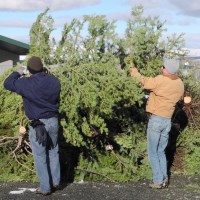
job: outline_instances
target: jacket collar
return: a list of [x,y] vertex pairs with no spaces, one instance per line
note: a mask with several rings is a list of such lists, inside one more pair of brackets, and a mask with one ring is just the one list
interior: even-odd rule
[[172,80],[176,80],[180,78],[176,75],[174,74],[170,74],[168,75],[162,75],[166,77],[167,77]]

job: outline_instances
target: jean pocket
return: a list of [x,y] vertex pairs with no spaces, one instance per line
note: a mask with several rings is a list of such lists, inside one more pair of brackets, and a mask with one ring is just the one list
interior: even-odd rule
[[148,128],[151,129],[153,131],[160,131],[162,127],[162,123],[164,123],[160,120],[158,119],[160,118],[151,117],[150,121],[149,119]]

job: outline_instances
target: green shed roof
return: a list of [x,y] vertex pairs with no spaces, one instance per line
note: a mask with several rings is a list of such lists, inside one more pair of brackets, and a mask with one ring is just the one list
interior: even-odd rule
[[24,55],[28,54],[29,50],[29,45],[25,43],[21,42],[18,41],[4,36],[0,35],[0,49],[2,49],[19,55]]

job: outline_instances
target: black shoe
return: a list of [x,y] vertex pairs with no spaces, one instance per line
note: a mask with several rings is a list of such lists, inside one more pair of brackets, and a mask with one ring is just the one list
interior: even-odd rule
[[50,193],[52,192],[43,192],[39,189],[41,188],[36,188],[35,193],[38,194],[45,196],[52,194]]
[[59,185],[54,185],[52,188],[52,192],[54,192],[58,190],[61,190],[61,186]]

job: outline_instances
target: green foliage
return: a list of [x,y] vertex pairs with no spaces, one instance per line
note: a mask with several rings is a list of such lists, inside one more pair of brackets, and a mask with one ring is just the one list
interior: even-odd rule
[[126,32],[126,38],[127,36],[126,45],[126,50],[130,52],[130,57],[134,65],[139,69],[142,74],[149,76],[154,76],[159,73],[160,68],[163,64],[162,60],[163,56],[172,56],[172,50],[176,50],[178,51],[184,46],[183,34],[178,35],[174,34],[170,37],[165,40],[162,39],[163,33],[166,32],[166,28],[164,28],[165,22],[161,22],[158,16],[153,17],[147,16],[148,17],[143,16],[143,6],[137,6],[132,9],[132,18],[128,22],[128,26]]
[[194,67],[195,68],[186,71],[186,75],[184,75],[185,72],[183,68],[182,71],[182,78],[184,82],[186,96],[187,95],[191,97],[193,102],[198,102],[200,98],[200,81],[195,78],[195,74],[198,73],[199,69]]
[[[115,130],[113,131],[109,130],[109,123],[113,121],[117,122],[119,110],[130,107],[136,103],[141,101],[142,93],[141,89],[138,88],[135,80],[127,76],[125,72],[121,70],[111,62],[107,62],[106,64],[100,63],[91,63],[71,68],[66,66],[58,69],[56,75],[61,80],[62,90],[61,88],[60,112],[63,117],[61,123],[64,130],[64,135],[66,136],[66,140],[75,146],[84,146],[92,141],[86,137],[92,137],[94,131],[98,132],[97,134],[103,135],[114,134]],[[122,120],[126,121],[126,117]]]
[[76,176],[75,176],[77,181],[87,180],[108,181],[126,182],[131,181],[136,181],[143,178],[146,178],[150,170],[146,168],[144,173],[138,173],[139,169],[139,166],[135,165],[135,163],[131,160],[129,156],[120,156],[119,154],[112,150],[113,151],[108,151],[103,154],[98,152],[97,151],[96,157],[97,155],[98,160],[93,161],[86,159],[85,158],[83,154],[81,154],[79,161],[79,166],[76,171]]
[[20,161],[20,163],[24,163],[27,167],[26,169],[18,163],[11,153],[17,146],[17,137],[19,133],[19,128],[20,124],[26,126],[27,122],[27,118],[24,113],[22,101],[22,97],[16,94],[17,93],[12,93],[8,91],[3,87],[3,83],[5,79],[11,72],[16,70],[16,68],[12,68],[14,69],[9,70],[2,76],[0,76],[0,133],[0,139],[4,137],[13,137],[13,142],[11,138],[11,140],[3,143],[1,139],[0,142],[0,181],[11,181],[30,180],[34,180],[35,172],[29,172],[28,168],[33,165],[33,161],[32,157],[30,157],[22,153],[17,156]]
[[[34,170],[33,163],[33,158],[28,156],[24,154],[20,154],[16,157],[13,156],[13,154],[11,154],[10,150],[12,147],[16,147],[16,141],[12,140],[14,141],[10,143],[5,146],[1,147],[0,148],[0,161],[1,159],[0,166],[0,181],[6,182],[9,181],[18,181],[27,180],[38,181],[36,177],[36,174]],[[24,164],[25,166],[25,167],[23,166]],[[21,164],[18,163],[20,162]]]
[[192,175],[200,175],[199,169],[200,155],[200,131],[187,128],[183,133],[182,133],[179,139],[179,145],[185,147],[185,173]]
[[[118,40],[115,31],[115,27],[114,22],[108,22],[104,16],[85,16],[82,22],[74,18],[70,24],[65,24],[64,27],[61,40],[58,45],[56,49],[54,58],[55,60],[55,64],[63,64],[67,63],[68,67],[90,62],[106,62],[110,60],[119,60],[113,55],[118,52],[119,45],[116,44]],[[85,31],[87,32],[87,36],[80,35]]]
[[22,100],[22,98],[18,95],[14,93],[12,93],[4,89],[3,82],[10,72],[17,69],[15,68],[11,70],[10,70],[2,76],[0,76],[0,121],[0,136],[6,135],[9,136],[13,136],[17,134],[18,133],[18,129],[20,124],[20,120],[25,117],[23,109]]
[[80,22],[79,20],[75,19],[74,18],[70,24],[65,24],[62,32],[62,36],[60,41],[59,44],[58,44],[53,57],[54,61],[55,64],[64,63],[68,63],[72,66],[74,66],[80,62],[80,57],[82,49],[78,46],[82,45],[81,42],[82,38],[81,35],[81,31],[83,27],[84,23],[85,22]]
[[41,13],[38,17],[36,21],[32,26],[30,32],[30,55],[33,55],[38,56],[42,58],[45,64],[51,64],[51,47],[53,43],[54,45],[54,41],[50,41],[50,35],[53,30],[53,20],[51,16],[47,16],[47,13],[49,9],[46,9],[44,13]]
[[192,100],[192,103],[191,108],[189,105],[190,110],[186,111],[188,112],[188,117],[192,118],[191,119],[189,125],[192,131],[194,129],[199,129],[200,121],[200,117],[199,119],[200,113],[200,108],[199,104],[200,98],[200,79],[199,81],[196,77],[196,74],[198,74],[199,69],[194,67],[193,69],[187,70],[186,74],[185,72],[182,68],[182,79],[184,83],[185,89],[185,96],[190,96]]

